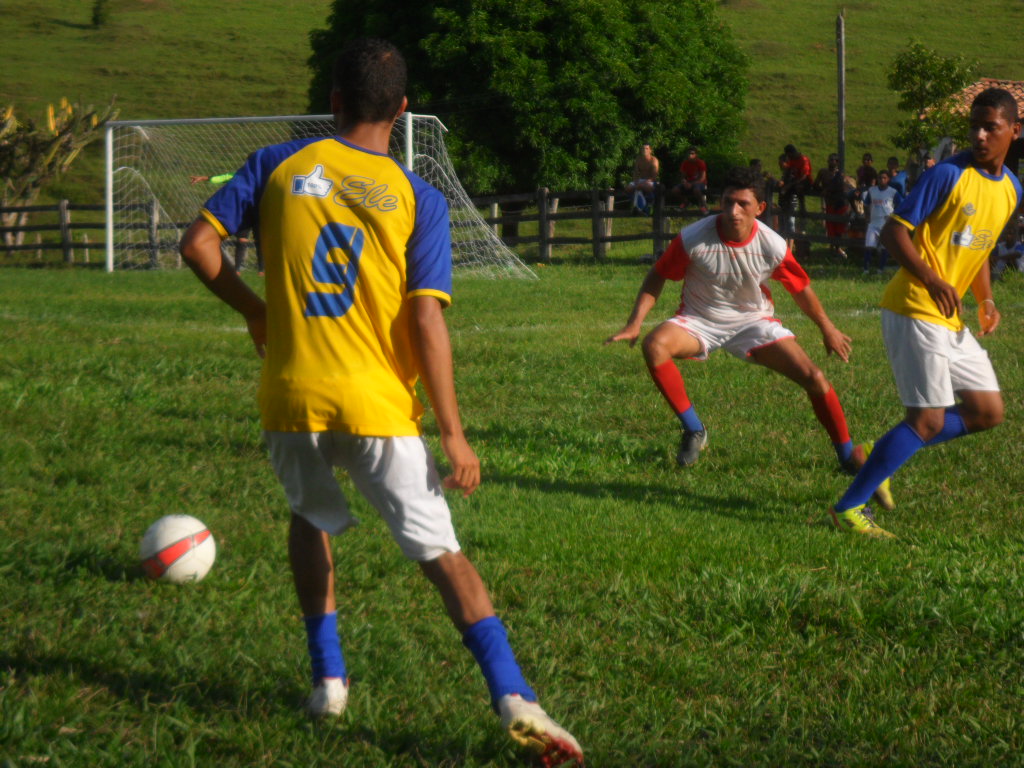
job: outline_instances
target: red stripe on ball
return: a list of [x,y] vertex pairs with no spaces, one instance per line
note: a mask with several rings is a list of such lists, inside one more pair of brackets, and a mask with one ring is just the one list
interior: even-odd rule
[[188,536],[168,546],[142,562],[142,567],[147,576],[152,579],[159,579],[172,564],[210,537],[211,533],[207,528],[195,534]]

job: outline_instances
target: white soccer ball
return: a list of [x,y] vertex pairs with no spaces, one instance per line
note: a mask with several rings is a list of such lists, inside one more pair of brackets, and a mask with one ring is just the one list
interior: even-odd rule
[[150,526],[143,536],[139,551],[142,568],[149,578],[175,583],[196,582],[204,578],[212,566],[216,556],[216,545],[211,532],[200,520],[188,515],[176,514],[163,517]]

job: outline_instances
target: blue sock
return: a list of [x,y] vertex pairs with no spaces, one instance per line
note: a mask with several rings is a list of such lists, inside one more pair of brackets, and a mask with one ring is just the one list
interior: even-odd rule
[[491,616],[475,623],[466,630],[463,636],[463,644],[470,650],[477,662],[485,678],[491,698],[492,706],[496,706],[499,699],[508,694],[518,694],[526,701],[537,701],[536,695],[526,682],[516,661],[508,641],[506,631],[500,619],[496,616]]
[[878,486],[908,460],[918,450],[924,446],[924,441],[904,420],[877,441],[869,457],[842,497],[834,507],[838,513],[865,504]]
[[681,413],[677,415],[684,429],[688,431],[703,431],[705,427],[697,415],[692,405]]
[[307,644],[312,666],[313,685],[319,684],[324,677],[335,677],[347,679],[347,674],[337,630],[337,612],[332,612],[323,615],[304,617],[307,634]]
[[938,434],[926,443],[927,446],[933,446],[962,436],[969,433],[959,413],[958,409],[954,406],[946,409],[943,427]]
[[849,460],[852,455],[853,449],[853,440],[849,440],[843,443],[833,443],[834,449],[840,464],[844,464]]

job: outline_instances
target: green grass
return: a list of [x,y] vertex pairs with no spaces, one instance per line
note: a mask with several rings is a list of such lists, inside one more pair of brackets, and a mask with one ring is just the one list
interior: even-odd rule
[[[461,542],[491,588],[525,669],[550,711],[578,735],[593,766],[686,766],[1021,765],[1024,607],[1020,506],[1023,373],[1018,346],[1024,327],[1024,279],[1014,272],[994,289],[1005,324],[987,344],[1005,389],[1006,425],[917,455],[893,481],[899,507],[879,519],[901,539],[883,543],[843,536],[826,525],[824,511],[846,484],[802,393],[781,378],[722,354],[683,367],[691,396],[711,431],[711,446],[687,473],[674,468],[675,426],[634,349],[600,345],[626,318],[643,266],[554,266],[531,282],[459,278],[450,317],[465,423],[484,466],[484,483],[472,498],[450,498]],[[487,709],[483,681],[418,570],[403,561],[379,519],[355,496],[363,526],[336,541],[342,629],[353,686],[350,710],[337,725],[313,726],[298,711],[308,683],[303,634],[287,570],[284,540],[287,512],[260,443],[254,400],[258,365],[239,322],[186,272],[102,274],[92,270],[6,270],[0,285],[0,580],[0,762],[6,765],[101,766],[513,766],[522,762]],[[817,293],[856,346],[850,365],[824,358],[816,332],[782,293],[779,312],[835,384],[857,439],[877,437],[901,416],[876,326],[880,281],[859,281],[853,268],[814,266]],[[194,514],[211,526],[220,548],[217,564],[204,582],[185,589],[146,582],[135,567],[137,541],[153,519],[173,511]],[[671,312],[676,296],[665,296],[651,320]]]
[[[307,106],[309,31],[325,26],[330,0],[299,1],[233,0],[214,4],[193,0],[111,0],[111,23],[97,30],[90,26],[91,2],[69,3],[56,0],[7,0],[0,18],[5,77],[0,86],[0,104],[11,102],[40,120],[46,104],[66,97],[100,105],[116,95],[122,119],[171,118],[303,113]],[[1024,63],[1017,54],[1024,7],[1018,0],[978,0],[967,13],[955,0],[934,0],[926,5],[876,0],[837,3],[800,0],[784,4],[762,0],[721,0],[720,11],[751,59],[750,90],[747,100],[748,131],[740,146],[749,156],[759,156],[770,170],[785,143],[793,142],[809,155],[817,169],[836,145],[835,17],[840,7],[846,8],[847,50],[847,156],[856,160],[865,149],[882,158],[894,152],[889,139],[901,117],[884,75],[892,59],[913,34],[945,56],[964,54],[982,61],[982,76],[1024,79]],[[47,197],[85,202],[102,201],[102,154],[96,145],[81,158],[67,178],[51,186]],[[623,158],[624,169],[633,158]]]

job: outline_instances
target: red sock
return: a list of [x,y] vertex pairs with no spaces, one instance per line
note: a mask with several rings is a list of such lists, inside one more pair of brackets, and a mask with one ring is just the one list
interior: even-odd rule
[[826,394],[822,395],[808,394],[815,414],[820,423],[824,426],[832,442],[838,445],[845,444],[851,440],[844,413],[834,388],[830,388]]
[[682,376],[674,361],[669,360],[655,367],[649,367],[649,371],[656,385],[676,415],[680,414],[691,408],[691,403],[688,397]]

